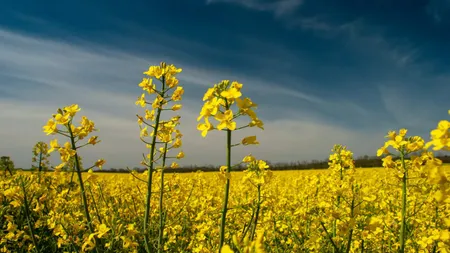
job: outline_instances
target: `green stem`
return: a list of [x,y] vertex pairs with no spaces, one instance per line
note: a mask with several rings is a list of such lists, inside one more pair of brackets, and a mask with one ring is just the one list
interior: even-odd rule
[[164,176],[165,166],[167,151],[167,143],[165,143],[164,150],[162,165],[161,174],[160,186],[159,207],[159,224],[159,233],[158,248],[158,252],[163,252],[163,245],[164,225],[164,214],[163,205],[164,185]]
[[242,235],[242,240],[244,239],[247,233],[252,226],[252,225],[254,218],[256,210],[254,209],[252,209],[252,215],[251,215],[249,224],[247,225],[248,226],[244,225],[244,229]]
[[258,195],[256,213],[255,218],[254,225],[251,237],[251,241],[253,241],[256,231],[256,229],[258,221],[259,215],[261,204],[261,185],[258,185],[257,187]]
[[[40,150],[39,159],[38,179],[38,183],[40,183],[41,179],[42,163],[41,165],[42,161],[42,150]],[[42,145],[41,143],[41,147],[42,149]]]
[[[335,238],[337,234],[337,221],[335,218],[333,222],[332,233],[332,237]],[[340,176],[339,187],[342,187],[343,173],[343,169],[342,164],[339,173],[340,171]],[[337,197],[337,207],[339,210],[340,205],[341,197],[339,194]],[[337,152],[338,154],[338,159],[341,164],[340,148]],[[334,248],[333,247],[333,252],[336,252]]]
[[401,150],[400,155],[402,166],[404,171],[402,179],[402,210],[401,217],[400,238],[400,247],[399,251],[400,253],[404,253],[405,251],[406,239],[406,222],[407,202],[407,170],[405,162],[404,152],[405,151]]
[[37,245],[37,242],[35,237],[34,234],[33,224],[32,224],[29,212],[29,206],[26,192],[25,185],[23,181],[23,179],[21,179],[21,184],[24,195],[24,208],[27,221],[30,232],[34,246],[34,248],[35,252],[39,252]]
[[42,161],[42,151],[40,151],[39,162],[39,170],[38,168],[39,174],[42,170],[42,163],[41,165]]
[[[155,126],[153,129],[152,144],[150,150],[150,160],[148,164],[148,171],[147,188],[147,192],[145,205],[145,209],[143,229],[146,251],[150,253],[150,243],[148,235],[148,231],[150,215],[150,205],[151,197],[152,183],[152,179],[154,167],[154,157],[156,142],[157,132],[159,127],[159,123],[162,110],[161,105],[157,108],[157,114],[155,120]],[[165,80],[163,75],[162,82],[162,90],[164,95],[165,84]]]
[[92,198],[93,205],[97,216],[98,220],[100,224],[103,223],[101,218],[100,213],[98,209],[97,204],[94,197],[93,193],[91,189],[92,188],[88,186],[90,185],[87,185],[88,187],[89,192]]
[[88,204],[84,185],[78,156],[77,149],[75,145],[75,139],[71,128],[70,126],[68,127],[69,131],[72,148],[75,152],[74,158],[75,160],[75,165],[77,172],[79,182],[79,186],[81,191],[83,206],[85,216],[87,220],[87,224],[89,229],[91,233],[94,233],[94,230],[92,224],[91,218],[89,212]]
[[[350,228],[348,236],[347,246],[346,253],[349,253],[351,248],[352,239],[353,233],[353,228]],[[354,217],[355,201],[355,197],[354,194],[351,203],[351,212],[350,216],[352,220]],[[352,187],[353,189],[353,186]]]
[[[437,204],[436,202],[435,211],[435,228],[439,227],[438,226],[439,214],[439,209]],[[437,252],[437,247],[438,241],[436,241],[433,243],[433,247],[431,252],[433,253]]]
[[333,240],[332,235],[329,234],[323,222],[321,220],[320,223],[325,232],[328,237],[329,240],[332,245],[335,252],[340,252],[339,249]]
[[[226,181],[224,193],[224,198],[222,211],[220,228],[220,232],[219,253],[224,243],[225,237],[225,230],[227,209],[229,194],[230,184],[230,180],[227,176]],[[227,129],[227,173],[230,173],[231,171],[231,130]]]

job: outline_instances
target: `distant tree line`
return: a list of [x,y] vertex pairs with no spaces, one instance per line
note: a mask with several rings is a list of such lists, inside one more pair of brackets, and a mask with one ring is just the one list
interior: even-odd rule
[[[324,159],[322,160],[316,160],[286,163],[272,163],[267,161],[271,170],[275,171],[292,170],[328,169],[328,159]],[[367,168],[382,167],[382,158],[374,156],[365,155],[354,159],[356,168]],[[199,171],[210,172],[215,172],[219,170],[219,166],[210,165],[202,166],[192,165],[194,166],[186,166],[175,169],[166,169],[166,173],[186,173]],[[14,168],[14,163],[7,155],[0,158],[0,173],[2,170],[4,174],[12,174],[14,170],[20,168]],[[123,168],[102,169],[101,172],[108,173],[127,173],[131,170]],[[436,155],[436,157],[443,161],[443,163],[450,163],[450,155]],[[73,161],[71,160],[61,169],[64,171],[71,171]],[[235,171],[240,171],[245,170],[245,166],[239,166],[232,169]],[[147,169],[136,167],[132,169],[138,172],[143,172]],[[34,165],[32,170],[37,170]],[[52,166],[49,171],[53,170]],[[399,159],[394,157],[394,160]],[[99,171],[97,168],[95,171]]]
[[[271,170],[275,171],[290,170],[300,170],[323,169],[328,169],[328,159],[324,159],[322,160],[315,160],[299,162],[283,163],[271,163],[268,160]],[[382,158],[374,156],[370,157],[367,155],[354,159],[356,168],[367,168],[382,167]],[[166,169],[166,173],[185,173],[199,171],[210,172],[214,172],[219,170],[219,166],[209,165],[204,166],[186,166],[175,169]],[[124,173],[130,170],[119,168],[112,168],[108,170],[103,170],[103,172]],[[450,163],[450,155],[439,155],[435,156],[444,162],[442,163]],[[144,172],[147,168],[138,168],[136,167],[132,169],[138,172]],[[240,171],[245,170],[245,167],[241,166],[233,169],[235,171]],[[394,158],[395,160],[399,158]]]

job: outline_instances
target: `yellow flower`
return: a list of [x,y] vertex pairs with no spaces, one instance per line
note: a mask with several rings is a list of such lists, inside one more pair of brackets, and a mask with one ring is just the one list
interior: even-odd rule
[[394,140],[396,136],[396,132],[394,131],[389,131],[387,136],[385,137],[391,140]]
[[172,97],[171,97],[173,101],[178,101],[182,100],[182,96],[184,93],[183,87],[180,86],[176,88],[172,95]]
[[406,146],[407,151],[409,152],[413,152],[421,150],[424,146],[424,141],[421,137],[417,136],[415,136],[410,138]]
[[82,251],[84,252],[93,250],[95,247],[95,239],[94,241],[95,234],[90,234],[87,239],[83,244],[82,247]]
[[178,148],[182,146],[182,142],[180,138],[176,138],[174,144],[173,143],[173,148]]
[[55,167],[55,170],[59,170],[63,168],[66,164],[66,162],[64,162]]
[[105,224],[102,224],[98,226],[97,229],[97,234],[98,238],[101,238],[110,231],[110,227],[109,229]]
[[231,85],[231,88],[234,88],[238,90],[239,92],[243,86],[243,84],[236,82],[238,81],[233,81]]
[[162,108],[160,107],[166,103],[166,102],[163,97],[162,97],[158,95],[155,99],[152,104],[152,108],[156,109],[157,108]]
[[185,154],[184,156],[184,152],[181,151],[177,154],[176,158],[179,159],[184,158]]
[[204,101],[209,100],[213,98],[214,98],[214,94],[216,91],[216,89],[214,88],[209,88],[204,95],[203,100]]
[[244,138],[243,138],[241,143],[244,145],[255,145],[259,144],[259,143],[256,138],[256,136],[249,136]]
[[225,244],[222,248],[220,252],[221,253],[234,253],[234,252],[230,247],[230,246]]
[[399,130],[399,134],[401,137],[405,137],[407,132],[407,129],[401,129]]
[[55,149],[59,148],[58,140],[57,139],[53,139],[55,140],[50,141],[50,147],[51,147],[48,151],[47,153],[49,154],[55,150]]
[[125,236],[120,236],[121,240],[122,238],[123,244],[123,248],[127,249],[130,248],[136,248],[139,244],[136,242],[135,242],[129,238]]
[[182,108],[182,105],[180,104],[176,104],[172,106],[172,110],[175,111],[176,111]]
[[259,160],[258,163],[258,168],[261,170],[268,168],[269,168],[269,167],[265,161],[261,160]]
[[252,102],[249,98],[239,99],[241,98],[236,98],[236,102],[237,106],[240,110],[241,113],[245,115],[248,115],[253,119],[257,118],[255,112],[250,108],[254,107],[257,107],[257,105]]
[[382,159],[383,165],[382,163],[383,167],[390,168],[394,168],[395,166],[395,162],[393,161],[393,157],[390,155]]
[[143,109],[146,105],[145,95],[144,93],[139,97],[138,98],[135,103],[136,105],[140,105]]
[[171,75],[174,75],[179,73],[183,71],[182,70],[181,68],[177,68],[172,64],[168,66],[166,66],[166,72]]
[[176,86],[177,84],[178,86],[179,80],[173,76],[170,76],[166,78],[166,85],[170,88],[172,88]]
[[228,110],[224,112],[226,113],[220,113],[220,112],[215,115],[215,119],[221,122],[217,125],[217,129],[220,130],[226,128],[230,130],[235,130],[236,128],[236,122],[233,121],[233,114],[232,110]]
[[197,129],[202,132],[201,133],[202,137],[206,137],[207,133],[213,129],[214,129],[212,125],[210,123],[208,119],[209,118],[205,118],[205,123],[201,124],[198,124]]
[[[145,119],[149,120],[154,121],[155,117],[155,111],[153,110],[149,111],[151,110],[146,109],[145,112]],[[142,121],[142,117],[139,116],[141,120],[142,122],[143,120]]]
[[89,138],[88,143],[94,145],[100,142],[101,141],[96,140],[98,139],[98,136],[93,136]]
[[384,154],[389,154],[389,151],[388,151],[386,146],[385,146],[381,147],[381,148],[377,150],[377,156],[380,156]]
[[212,99],[214,100],[208,101],[206,102],[201,109],[199,117],[198,116],[197,121],[200,121],[202,117],[207,117],[212,116],[217,114],[219,105],[219,102],[217,98]]
[[142,129],[141,129],[140,133],[140,137],[145,137],[149,136],[148,131],[148,127],[146,126]]
[[44,126],[43,127],[43,131],[48,135],[53,134],[57,132],[57,126],[54,120],[53,119],[49,119],[46,125]]
[[242,95],[240,91],[236,88],[230,88],[230,89],[223,91],[222,91],[220,95],[225,98],[229,100],[232,100],[238,98]]
[[100,159],[96,161],[94,165],[94,166],[99,168],[102,169],[102,166],[107,162],[103,159]]
[[138,84],[140,85],[137,85],[143,89],[143,90],[148,92],[148,94],[151,94],[155,92],[155,88],[156,88],[154,84],[153,83],[153,79],[149,78],[143,78],[142,82]]
[[163,73],[163,71],[160,66],[150,66],[148,70],[149,71],[143,72],[143,74],[160,79],[162,77]]
[[242,161],[245,163],[249,163],[254,161],[256,160],[255,157],[254,158],[251,154],[249,155],[244,157]]
[[64,107],[64,111],[70,115],[72,117],[74,117],[76,113],[77,112],[81,110],[78,105],[79,104],[71,104],[73,105]]
[[70,158],[76,154],[76,151],[72,149],[71,144],[68,142],[67,141],[64,145],[64,147],[60,147],[58,150],[60,153],[61,161],[66,162],[68,162]]
[[93,131],[95,131],[95,126],[94,122],[88,119],[87,117],[83,116],[82,115],[81,125],[83,129],[81,132],[85,132],[84,136],[85,136],[89,133]]
[[432,150],[450,150],[450,122],[445,120],[441,120],[438,124],[436,129],[435,129],[430,132],[431,136],[431,141],[426,144],[425,147],[427,150],[430,146],[434,146]]
[[261,129],[264,130],[264,123],[262,121],[257,118],[253,118],[251,122],[249,124],[250,127],[252,127],[256,126]]
[[173,169],[175,169],[179,167],[179,166],[176,162],[172,162],[171,166],[169,166]]
[[449,241],[450,239],[450,232],[447,230],[442,230],[440,234],[440,238],[439,239],[445,242]]
[[67,113],[63,115],[58,113],[59,114],[54,115],[55,120],[57,124],[61,124],[64,125],[68,123],[70,119],[70,115],[71,114]]

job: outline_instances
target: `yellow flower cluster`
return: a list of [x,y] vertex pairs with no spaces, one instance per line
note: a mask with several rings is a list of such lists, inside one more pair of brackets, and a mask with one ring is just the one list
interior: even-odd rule
[[[250,118],[250,122],[247,126],[239,127],[238,129],[241,129],[245,127],[253,127],[255,126],[263,129],[263,123],[257,116],[253,109],[257,107],[257,104],[253,103],[249,98],[245,98],[241,99],[242,94],[241,92],[242,84],[235,81],[230,83],[230,80],[225,80],[208,89],[203,98],[204,103],[197,121],[199,121],[204,117],[204,123],[198,124],[197,129],[201,132],[203,137],[205,137],[209,131],[216,129],[219,130],[227,129],[233,131],[237,129],[237,126],[235,119],[243,114]],[[210,122],[209,117],[213,117],[219,123],[215,126]],[[238,110],[237,112],[233,112],[232,107],[233,103],[237,106]]]
[[[80,109],[77,104],[72,104],[74,105],[67,106],[62,109],[58,109],[57,114],[53,114],[52,118],[48,120],[47,124],[43,127],[43,131],[49,135],[59,134],[69,138],[69,140],[62,147],[58,143],[58,139],[55,139],[50,142],[50,149],[46,152],[49,154],[57,149],[60,153],[61,163],[54,169],[59,170],[73,157],[77,154],[77,149],[89,144],[92,145],[99,143],[98,136],[92,136],[85,145],[76,146],[79,140],[82,140],[90,134],[91,132],[96,131],[94,122],[83,115],[80,124],[77,128],[73,123],[73,118]],[[104,159],[99,159],[93,166],[101,168],[105,163]],[[63,126],[63,129],[58,129],[59,124]]]
[[258,160],[254,157],[251,155],[247,155],[249,156],[244,157],[243,162],[247,164],[247,168],[248,169],[244,170],[245,176],[243,177],[243,181],[245,182],[249,182],[253,185],[256,186],[260,186],[265,184],[269,182],[272,176],[272,171],[268,170],[269,166],[266,162],[262,160]]
[[[450,151],[450,122],[447,120],[441,120],[438,124],[436,129],[432,130],[431,133],[431,142],[427,143],[426,147],[434,146],[432,150],[443,150]],[[450,114],[450,109],[448,113]]]
[[[146,109],[144,117],[137,115],[140,128],[140,136],[142,141],[147,144],[146,146],[152,150],[142,162],[143,165],[150,166],[150,164],[164,158],[166,159],[171,157],[165,156],[169,150],[176,148],[180,148],[182,145],[181,137],[183,136],[180,131],[176,128],[180,123],[180,116],[175,116],[168,120],[161,120],[161,111],[168,110],[176,111],[182,108],[182,104],[173,104],[170,109],[166,109],[170,102],[176,102],[181,101],[184,91],[182,87],[178,85],[179,81],[175,76],[183,70],[178,68],[173,65],[168,65],[163,62],[158,66],[150,66],[148,70],[143,73],[147,76],[139,85],[145,93],[140,96],[135,104],[145,108],[147,104],[151,106],[151,110]],[[156,96],[152,103],[145,99],[146,93],[150,95],[155,94]],[[156,147],[152,149],[156,142],[167,144],[157,149]],[[180,159],[184,157],[184,153],[180,151],[175,158]],[[143,137],[155,137],[152,142],[145,141]],[[153,82],[154,78],[162,84],[160,88]],[[172,161],[171,168],[177,168],[178,164]],[[155,151],[159,151],[159,156],[155,158]],[[154,121],[154,123],[149,123],[145,120]],[[149,134],[149,127],[152,129]]]
[[[239,239],[235,234],[232,239],[234,245],[238,250],[238,252],[247,253],[265,253],[264,244],[263,246],[264,231],[258,231],[257,236],[252,242],[247,235],[243,240],[239,240]],[[234,253],[234,252],[229,245],[224,245],[221,250],[220,252],[223,253]]]
[[331,169],[336,173],[339,174],[341,179],[342,179],[344,171],[349,171],[347,172],[353,173],[355,168],[354,163],[353,157],[353,153],[346,148],[345,146],[339,145],[335,145],[332,150],[333,153],[329,156],[329,160],[328,164]]
[[34,145],[32,152],[33,153],[32,162],[37,164],[38,165],[33,165],[33,168],[38,170],[39,171],[46,171],[49,169],[50,163],[49,161],[48,146],[45,142],[39,142]]

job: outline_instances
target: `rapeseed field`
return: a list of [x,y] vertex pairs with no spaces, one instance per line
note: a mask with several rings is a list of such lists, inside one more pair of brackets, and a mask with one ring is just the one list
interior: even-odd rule
[[[177,129],[182,119],[172,113],[182,109],[182,89],[176,76],[183,70],[162,62],[144,72],[146,76],[139,85],[143,92],[135,103],[145,110],[143,116],[136,114],[141,131],[136,134],[148,151],[141,163],[148,169],[144,173],[108,174],[92,171],[94,167],[102,167],[107,162],[101,158],[90,167],[83,164],[77,150],[98,144],[101,138],[92,134],[96,130],[94,121],[82,116],[78,122],[77,116],[81,109],[77,104],[65,106],[50,118],[42,129],[46,134],[57,136],[49,144],[37,142],[34,151],[38,169],[32,172],[5,171],[0,176],[0,252],[249,252],[450,252],[450,206],[448,173],[450,168],[435,157],[431,151],[450,151],[450,122],[442,119],[431,133],[431,141],[418,136],[409,136],[406,128],[388,132],[385,144],[373,152],[383,158],[383,168],[367,169],[355,168],[352,152],[342,145],[330,146],[329,169],[323,170],[273,172],[263,157],[245,156],[240,164],[231,164],[232,148],[241,145],[255,145],[259,143],[256,136],[247,136],[237,143],[232,143],[232,134],[240,129],[256,127],[264,130],[264,124],[257,116],[257,104],[240,92],[243,84],[225,79],[206,91],[198,120],[202,122],[196,127],[207,142],[209,131],[223,131],[227,151],[224,155],[225,165],[216,173],[167,174],[167,170],[178,167],[177,161],[185,156],[181,149],[183,134]],[[61,163],[48,172],[48,154],[59,152]],[[236,172],[232,169],[241,165],[247,166],[244,172]],[[237,124],[242,121],[249,123],[242,125]]]

